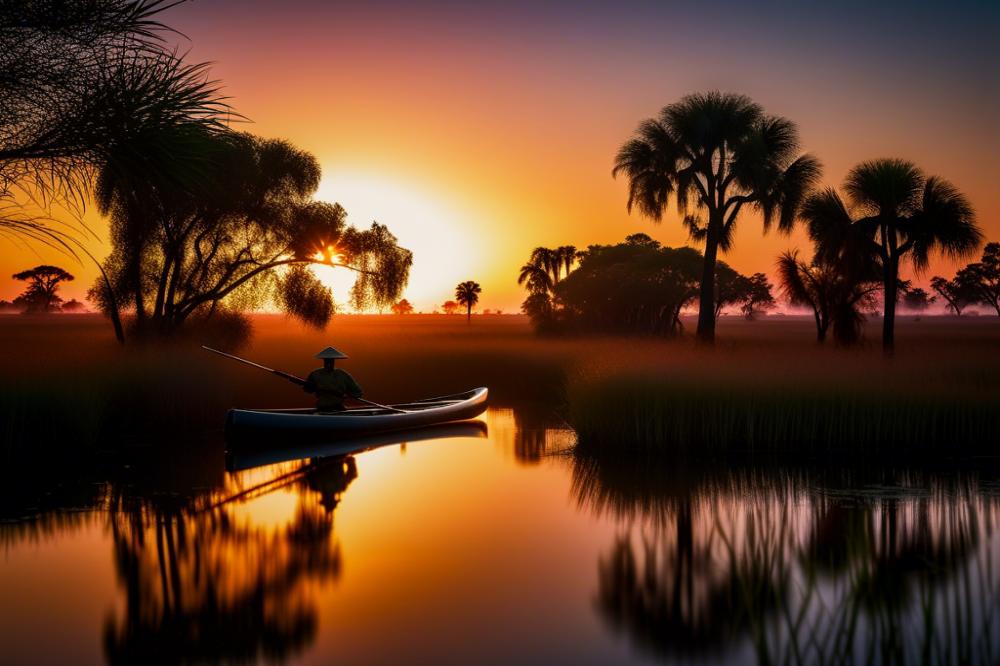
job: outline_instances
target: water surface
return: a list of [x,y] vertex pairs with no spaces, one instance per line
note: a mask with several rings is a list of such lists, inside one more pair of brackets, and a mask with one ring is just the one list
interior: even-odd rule
[[197,444],[86,475],[86,480],[32,482],[4,494],[0,541],[0,641],[3,663],[285,662],[290,663],[727,663],[847,661],[882,663],[921,661],[995,663],[1000,657],[1000,483],[981,463],[940,470],[727,461],[683,466],[573,457],[573,433],[508,410],[490,409],[480,426],[367,443],[374,449],[335,457],[320,446],[309,459],[283,461],[273,452],[225,458],[219,443]]

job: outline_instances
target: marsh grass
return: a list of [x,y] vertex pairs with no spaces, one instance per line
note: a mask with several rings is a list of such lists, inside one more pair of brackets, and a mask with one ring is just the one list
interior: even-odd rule
[[[491,405],[565,417],[578,429],[581,447],[653,452],[703,450],[707,447],[788,448],[909,448],[985,445],[998,441],[1000,378],[1000,322],[990,318],[904,320],[900,324],[897,357],[888,363],[873,346],[850,352],[816,348],[807,318],[771,317],[755,322],[722,318],[716,350],[698,350],[688,338],[670,342],[647,338],[537,338],[523,316],[476,316],[470,326],[459,316],[337,316],[325,332],[307,328],[279,316],[254,316],[254,336],[240,354],[302,377],[317,365],[311,355],[331,343],[352,356],[341,365],[358,378],[368,397],[384,403],[490,386]],[[310,405],[310,397],[293,385],[262,372],[209,355],[194,342],[118,349],[107,323],[97,315],[52,318],[0,316],[0,454],[4,458],[58,456],[161,442],[185,442],[208,430],[221,430],[229,407],[289,407]]]
[[620,450],[695,454],[736,448],[748,451],[844,451],[855,453],[916,452],[995,452],[1000,438],[1000,402],[995,394],[942,390],[922,391],[909,388],[822,386],[787,383],[727,382],[721,378],[661,377],[626,373],[569,384],[570,423],[575,427],[581,447],[616,447]]
[[891,359],[869,346],[851,350],[804,345],[770,322],[772,337],[748,337],[739,343],[708,351],[692,348],[645,359],[624,354],[616,363],[596,362],[580,367],[567,381],[567,420],[577,430],[579,447],[656,455],[708,455],[725,451],[874,454],[997,454],[1000,437],[1000,330],[993,321],[961,322],[944,318],[940,321],[907,320],[902,327],[904,344]]

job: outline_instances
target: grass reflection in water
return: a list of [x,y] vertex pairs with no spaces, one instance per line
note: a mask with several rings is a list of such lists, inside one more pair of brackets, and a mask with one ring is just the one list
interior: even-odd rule
[[991,491],[997,474],[956,470],[944,473],[910,469],[730,464],[703,467],[662,463],[638,465],[580,455],[573,462],[573,490],[580,507],[617,519],[620,531],[598,562],[595,607],[606,623],[652,653],[674,660],[707,655],[768,663],[994,663],[1000,653],[1000,543],[994,527],[1000,517],[1000,497]]

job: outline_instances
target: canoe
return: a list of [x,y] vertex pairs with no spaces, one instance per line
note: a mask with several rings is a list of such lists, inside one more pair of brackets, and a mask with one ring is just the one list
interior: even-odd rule
[[396,411],[372,407],[346,410],[341,412],[318,412],[314,409],[233,409],[228,412],[226,425],[227,432],[246,430],[277,430],[300,431],[348,436],[408,429],[474,418],[483,412],[487,407],[488,388],[482,387],[462,393],[391,405]]
[[484,439],[488,432],[486,423],[477,419],[441,424],[406,430],[353,436],[324,438],[319,441],[305,441],[298,435],[286,439],[278,437],[270,430],[268,439],[235,437],[227,440],[226,471],[239,471],[279,463],[309,459],[313,460],[352,455],[388,446],[458,438],[473,439]]

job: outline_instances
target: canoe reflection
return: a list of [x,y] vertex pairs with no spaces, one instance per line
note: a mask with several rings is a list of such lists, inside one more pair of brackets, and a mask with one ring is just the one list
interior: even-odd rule
[[743,655],[761,662],[849,663],[879,661],[886,663],[936,662],[990,663],[1000,640],[1000,582],[990,550],[984,547],[1000,517],[1000,497],[983,489],[994,483],[995,474],[963,473],[938,476],[930,471],[768,465],[706,468],[624,464],[619,461],[580,456],[574,462],[574,493],[581,506],[618,519],[621,530],[598,563],[595,608],[608,625],[655,654],[680,660],[697,655]]
[[258,436],[248,437],[230,437],[227,442],[226,466],[228,471],[236,471],[294,460],[323,458],[354,454],[386,446],[397,445],[433,440],[455,438],[485,438],[488,433],[486,422],[481,421],[461,421],[419,428],[330,441],[319,439],[304,442],[299,439],[288,440],[273,436],[263,439]]

